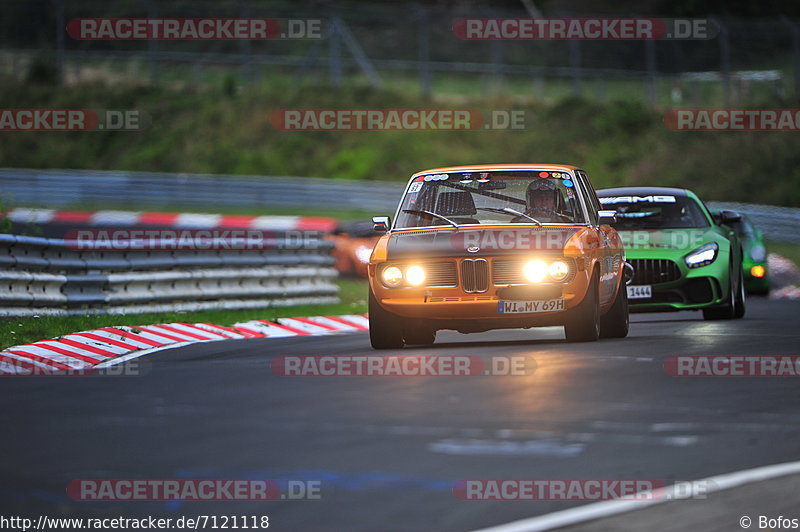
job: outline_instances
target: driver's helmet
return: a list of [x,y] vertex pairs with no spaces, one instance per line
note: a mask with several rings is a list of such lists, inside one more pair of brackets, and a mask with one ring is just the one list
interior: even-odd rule
[[551,180],[544,178],[540,178],[531,182],[528,187],[526,193],[526,200],[529,211],[546,211],[555,212],[556,208],[559,203],[560,193],[557,187]]

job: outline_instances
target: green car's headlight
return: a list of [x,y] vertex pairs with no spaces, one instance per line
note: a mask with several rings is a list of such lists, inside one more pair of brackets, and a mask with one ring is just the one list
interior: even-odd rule
[[696,268],[710,264],[717,258],[719,247],[717,243],[711,242],[700,247],[688,254],[685,258],[685,262],[689,268]]

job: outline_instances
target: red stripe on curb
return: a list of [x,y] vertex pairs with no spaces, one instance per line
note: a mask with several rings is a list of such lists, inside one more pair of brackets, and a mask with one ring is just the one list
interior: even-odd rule
[[34,360],[36,360],[42,363],[53,367],[57,369],[72,369],[72,367],[67,365],[39,355],[32,353],[28,353],[11,349],[5,351],[8,351],[6,352]]
[[340,318],[336,316],[325,316],[327,319],[341,323],[360,330],[368,330],[368,327],[355,323],[347,321],[347,320]]
[[[42,368],[31,362],[31,359],[26,356],[23,357],[28,360],[21,360],[4,355],[0,354],[0,360],[10,365],[15,366],[22,367],[26,369],[30,369],[32,371],[42,371]],[[12,353],[18,356],[22,357],[24,356],[17,353]],[[6,353],[10,353],[10,351],[6,351]]]
[[297,230],[318,231],[329,232],[334,230],[337,226],[336,220],[332,218],[320,217],[303,217],[298,221]]
[[224,227],[247,228],[251,227],[252,224],[256,217],[251,215],[223,215],[219,222],[218,227]]
[[62,222],[85,223],[90,221],[94,213],[85,211],[56,211],[50,221]]
[[[167,333],[155,330],[149,328],[157,325],[150,325],[148,326],[141,326],[136,328],[149,334],[159,336],[167,339],[171,341],[169,343],[181,342],[185,342],[185,339],[176,337]],[[169,345],[168,344],[163,345]]]
[[305,331],[289,326],[278,323],[273,322],[266,320],[256,320],[267,325],[274,326],[294,333],[298,335],[310,335],[310,332]]
[[170,226],[174,224],[180,213],[149,212],[142,212],[139,217],[138,223],[142,225],[165,225]]
[[[174,333],[186,336],[193,338],[197,340],[208,340],[208,338],[197,334],[181,330],[166,324],[158,324],[157,326],[168,330]],[[182,326],[186,324],[181,323]]]
[[72,336],[78,336],[97,341],[118,347],[126,349],[130,351],[142,349],[138,346],[132,344],[128,344],[118,340],[111,339],[89,332],[82,332],[80,333],[73,333]]
[[219,325],[203,322],[204,325],[215,328],[227,331],[233,333],[253,337],[265,337],[265,335],[252,330],[243,328],[231,327]]
[[111,334],[118,334],[149,345],[153,347],[160,347],[167,344],[167,342],[157,342],[139,335],[125,331],[121,329],[117,329],[112,327],[97,329],[99,331],[107,332]]
[[[45,340],[34,344],[37,346],[47,347],[49,349],[56,350],[55,346],[49,344],[43,345],[44,342],[55,342],[93,353],[108,358],[112,358],[118,356],[115,352],[104,350],[100,348],[88,345],[65,338],[61,338],[56,340]],[[68,350],[61,350],[59,351],[68,356],[76,357],[80,358],[84,357],[91,358],[84,354],[75,353]],[[100,361],[94,360],[95,363]]]
[[290,319],[298,321],[302,323],[305,323],[312,326],[320,327],[325,329],[334,331],[338,331],[339,329],[329,325],[318,323],[307,318],[295,317],[285,319]]

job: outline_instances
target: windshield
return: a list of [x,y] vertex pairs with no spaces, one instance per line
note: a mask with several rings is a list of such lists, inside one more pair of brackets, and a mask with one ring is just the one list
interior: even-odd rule
[[448,225],[514,223],[544,225],[582,224],[586,222],[573,177],[569,173],[561,171],[496,171],[422,175],[414,179],[402,201],[395,228],[403,228]]
[[660,195],[638,196],[622,196],[600,197],[600,203],[607,209],[616,211],[617,222],[613,225],[617,230],[636,229],[702,228],[708,226],[708,222],[699,205],[692,199],[686,196]]

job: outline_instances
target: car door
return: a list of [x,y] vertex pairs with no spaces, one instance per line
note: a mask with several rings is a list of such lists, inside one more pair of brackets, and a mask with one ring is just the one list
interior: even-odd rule
[[611,304],[616,294],[619,271],[619,263],[621,259],[620,242],[615,230],[609,226],[599,224],[599,212],[602,208],[595,192],[588,177],[584,171],[578,169],[579,181],[582,185],[590,212],[590,218],[593,228],[597,231],[601,246],[598,250],[598,259],[600,266],[600,285],[599,289],[601,305]]

